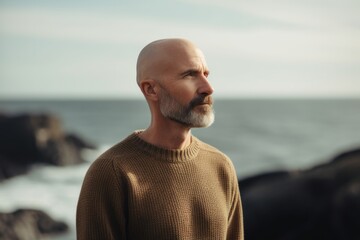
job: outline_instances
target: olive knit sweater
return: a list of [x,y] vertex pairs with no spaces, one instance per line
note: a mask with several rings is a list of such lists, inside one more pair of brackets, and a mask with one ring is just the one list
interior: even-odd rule
[[182,150],[170,150],[159,148],[144,141],[138,137],[137,131],[124,140],[111,148],[99,157],[88,170],[80,194],[77,211],[77,234],[78,240],[110,240],[114,239],[159,240],[163,239],[170,240],[175,239],[190,240],[209,239],[220,240],[224,239],[233,240],[243,239],[243,231],[242,210],[236,174],[230,159],[218,150],[193,137],[190,145]]

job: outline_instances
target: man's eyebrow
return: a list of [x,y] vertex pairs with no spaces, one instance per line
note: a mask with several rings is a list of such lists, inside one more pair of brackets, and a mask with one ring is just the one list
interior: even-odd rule
[[[200,73],[203,71],[195,68],[190,68],[192,69],[187,69],[187,70],[181,73],[180,72],[180,76],[184,76],[191,73]],[[208,74],[209,74],[209,70],[207,69],[206,68],[204,72]]]
[[186,75],[190,73],[196,73],[201,72],[197,69],[193,68],[189,69],[188,69],[181,73],[179,74],[182,75]]

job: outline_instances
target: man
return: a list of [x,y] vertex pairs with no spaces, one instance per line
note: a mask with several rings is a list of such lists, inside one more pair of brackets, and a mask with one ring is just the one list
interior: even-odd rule
[[243,239],[242,209],[236,174],[230,159],[218,150],[191,135],[191,127],[206,127],[212,124],[214,117],[212,106],[212,97],[213,89],[207,79],[209,73],[203,53],[192,43],[183,39],[164,39],[150,43],[139,54],[137,65],[137,82],[148,103],[151,114],[151,125],[145,130],[135,132],[100,156],[92,165],[86,175],[79,199],[77,211],[77,236],[79,240],[104,239],[164,239],[168,240],[177,239],[227,239],[232,240]]

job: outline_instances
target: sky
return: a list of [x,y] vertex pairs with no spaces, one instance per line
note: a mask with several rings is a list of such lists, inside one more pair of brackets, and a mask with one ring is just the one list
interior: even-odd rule
[[360,1],[356,0],[224,0],[177,0],[172,1],[160,0],[96,0],[0,0],[0,99],[33,98],[136,98],[142,97],[135,80],[135,65],[138,54],[145,45],[154,40],[172,37],[186,38],[192,41],[204,52],[211,74],[209,79],[215,89],[214,96],[229,98],[335,98],[360,97]]

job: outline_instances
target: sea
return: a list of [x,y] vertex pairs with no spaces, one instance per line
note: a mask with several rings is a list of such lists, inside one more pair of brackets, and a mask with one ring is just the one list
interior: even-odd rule
[[[219,99],[214,102],[215,116],[215,121],[213,125],[207,128],[191,130],[193,134],[202,140],[218,148],[230,157],[236,169],[239,179],[274,170],[294,170],[311,168],[312,166],[326,162],[340,152],[355,148],[360,147],[360,99]],[[10,212],[18,208],[34,208],[44,210],[55,219],[65,221],[70,228],[68,233],[50,239],[63,240],[76,240],[75,229],[75,217],[77,201],[84,176],[91,163],[104,151],[130,134],[135,130],[146,128],[149,124],[150,118],[148,107],[144,100],[136,99],[122,99],[120,100],[0,100],[0,112],[7,114],[32,113],[45,113],[54,114],[61,119],[63,128],[67,132],[75,133],[96,145],[97,149],[82,151],[86,162],[80,165],[60,167],[40,165],[34,166],[28,174],[0,182],[0,212]]]

